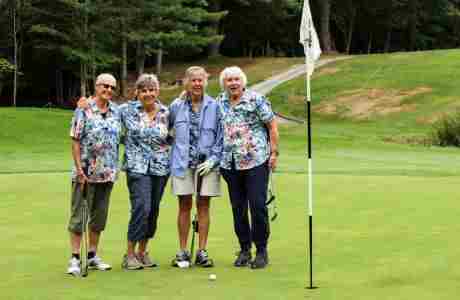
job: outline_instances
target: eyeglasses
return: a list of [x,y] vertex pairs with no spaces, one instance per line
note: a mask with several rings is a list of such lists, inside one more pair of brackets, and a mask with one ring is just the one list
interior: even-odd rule
[[109,89],[110,87],[111,90],[115,90],[116,88],[117,87],[107,84],[100,84],[101,87],[102,85],[105,89]]

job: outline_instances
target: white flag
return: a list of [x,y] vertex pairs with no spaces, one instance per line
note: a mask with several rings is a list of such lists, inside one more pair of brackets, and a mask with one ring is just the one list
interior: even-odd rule
[[304,4],[303,8],[301,24],[300,29],[300,42],[304,47],[304,51],[305,55],[308,60],[309,71],[310,75],[313,73],[314,68],[314,64],[319,58],[321,54],[321,49],[319,44],[319,40],[314,26],[311,13],[309,4],[309,0],[304,0]]

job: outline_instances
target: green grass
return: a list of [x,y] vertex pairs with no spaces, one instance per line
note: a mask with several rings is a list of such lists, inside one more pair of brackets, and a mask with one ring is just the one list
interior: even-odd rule
[[[270,246],[271,265],[265,270],[235,269],[232,265],[237,243],[233,233],[231,211],[225,187],[224,195],[212,202],[212,223],[208,250],[217,263],[214,269],[179,270],[168,266],[178,246],[175,222],[178,204],[167,187],[161,208],[159,230],[151,245],[151,253],[160,262],[160,268],[135,272],[121,271],[120,264],[125,248],[129,211],[128,196],[124,175],[119,180],[112,195],[109,223],[101,244],[101,255],[115,267],[108,273],[91,272],[87,279],[70,278],[64,274],[69,254],[68,236],[66,231],[70,198],[70,147],[68,132],[71,112],[58,110],[18,109],[0,109],[0,208],[3,213],[0,222],[0,242],[2,246],[0,285],[2,299],[298,299],[334,300],[339,299],[421,299],[453,299],[457,298],[460,270],[455,265],[460,253],[457,237],[459,230],[458,183],[460,179],[460,162],[457,149],[424,146],[419,144],[386,143],[388,137],[424,136],[430,130],[429,125],[418,126],[409,112],[386,118],[356,121],[338,117],[325,117],[315,114],[313,125],[314,211],[314,280],[319,289],[312,291],[303,288],[308,285],[307,268],[306,141],[305,127],[298,125],[281,125],[280,171],[275,176],[279,217],[272,227]],[[422,84],[433,87],[432,100],[421,101],[416,114],[426,111],[444,111],[457,87],[442,70],[451,70],[452,59],[460,55],[458,51],[415,53],[424,59],[415,62],[410,54],[403,59],[407,63],[394,66],[392,72],[379,79],[382,85],[389,83],[414,87],[422,83],[407,75],[406,83],[390,78],[403,69],[413,69],[419,78],[434,78],[433,72],[438,74],[440,80]],[[376,61],[402,60],[402,53],[391,56],[356,57],[336,65],[338,69],[348,68],[349,77],[360,77],[361,73],[374,68]],[[350,86],[341,81],[318,77],[315,81],[313,93],[325,101],[340,91],[359,88],[359,80],[349,82]],[[215,283],[207,280],[210,273],[218,275]],[[297,107],[292,110],[301,113],[303,108]]]
[[[430,118],[442,113],[449,113],[459,107],[458,95],[460,91],[460,87],[455,79],[457,71],[460,66],[460,52],[456,50],[440,50],[434,51],[407,53],[401,53],[381,55],[357,56],[351,59],[328,65],[324,68],[336,68],[337,73],[326,75],[318,76],[322,69],[315,70],[314,77],[312,81],[312,106],[334,100],[339,96],[358,89],[382,89],[388,91],[407,91],[422,87],[432,88],[431,92],[416,95],[403,100],[403,104],[415,104],[417,110],[395,114],[390,114],[385,117],[370,117],[370,120],[360,121],[346,119],[342,118],[340,114],[326,118],[324,115],[313,113],[316,123],[328,122],[338,118],[342,122],[353,122],[365,127],[378,128],[379,133],[385,131],[386,135],[399,136],[403,130],[405,136],[418,136],[428,134],[431,128],[430,123],[420,122],[420,118]],[[300,99],[305,96],[305,80],[303,76],[282,85],[273,91],[269,96],[275,109],[287,115],[304,118],[304,105],[293,105],[288,101],[289,97],[296,97]]]

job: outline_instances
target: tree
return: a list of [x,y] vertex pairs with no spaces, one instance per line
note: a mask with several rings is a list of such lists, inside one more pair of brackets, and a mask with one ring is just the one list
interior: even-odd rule
[[[320,35],[320,39],[322,46],[322,51],[326,53],[331,52],[334,50],[332,46],[332,42],[330,30],[330,26],[331,4],[331,0],[316,0],[320,8],[320,31],[319,29]],[[303,1],[309,1],[305,0]]]

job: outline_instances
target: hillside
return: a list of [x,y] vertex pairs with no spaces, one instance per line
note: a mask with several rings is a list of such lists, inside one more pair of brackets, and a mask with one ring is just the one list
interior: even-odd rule
[[[460,87],[455,79],[460,63],[460,50],[440,50],[434,51],[362,56],[356,56],[349,60],[339,62],[315,70],[312,81],[312,105],[313,115],[316,123],[333,122],[339,122],[352,126],[361,126],[372,129],[376,134],[381,133],[388,138],[411,140],[415,135],[421,138],[429,133],[433,123],[445,114],[453,112],[460,107]],[[304,118],[305,81],[302,77],[291,81],[277,88],[269,95],[276,110],[289,116]]]

